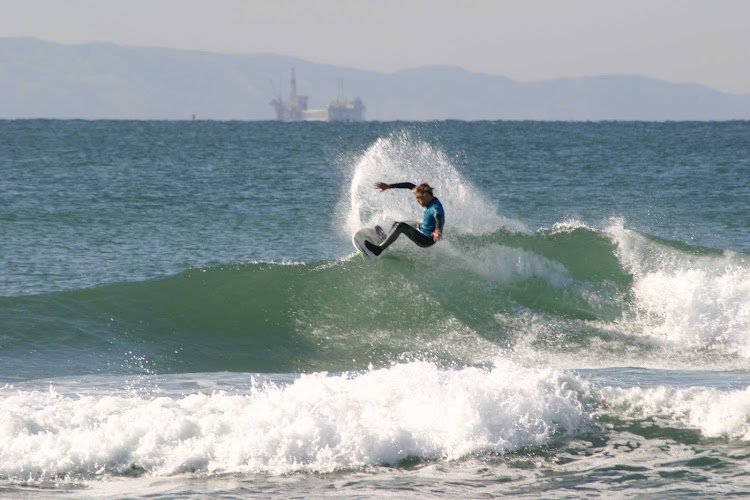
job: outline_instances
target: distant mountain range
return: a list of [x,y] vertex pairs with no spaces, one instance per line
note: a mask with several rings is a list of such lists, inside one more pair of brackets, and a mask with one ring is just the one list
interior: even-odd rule
[[296,68],[298,94],[309,96],[310,108],[323,108],[338,95],[340,81],[348,98],[360,96],[366,107],[366,119],[386,121],[401,120],[642,120],[649,121],[750,119],[750,94],[732,95],[692,83],[671,83],[639,76],[610,76],[570,78],[523,83],[500,76],[472,73],[457,67],[443,66],[420,67],[389,74],[318,64],[295,58],[270,54],[232,55],[170,49],[121,46],[108,43],[65,45],[28,38],[0,38],[0,118],[162,119],[175,120],[192,118],[222,120],[268,120],[274,117],[269,101],[277,96],[288,97],[291,67]]

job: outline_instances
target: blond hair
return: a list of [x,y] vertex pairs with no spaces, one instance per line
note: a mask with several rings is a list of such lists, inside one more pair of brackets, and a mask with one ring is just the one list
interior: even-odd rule
[[433,188],[426,183],[423,183],[413,189],[412,192],[416,195],[421,195],[428,194],[433,197]]

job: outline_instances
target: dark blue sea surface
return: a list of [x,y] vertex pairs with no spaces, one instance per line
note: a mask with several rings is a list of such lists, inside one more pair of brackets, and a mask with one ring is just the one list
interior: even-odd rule
[[[163,122],[19,120],[0,124],[0,497],[204,497],[379,496],[579,498],[583,496],[734,497],[750,490],[750,122],[617,123],[465,122],[387,123]],[[375,182],[430,182],[448,214],[443,242],[424,250],[402,238],[371,265],[356,254],[349,238],[360,227],[420,218],[421,210],[408,190],[376,191]]]

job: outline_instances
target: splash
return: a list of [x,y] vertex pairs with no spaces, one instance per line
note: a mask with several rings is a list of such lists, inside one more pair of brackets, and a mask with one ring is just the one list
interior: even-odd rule
[[409,192],[379,192],[372,187],[378,181],[393,183],[400,182],[429,183],[446,210],[446,234],[486,234],[503,228],[515,231],[529,231],[520,221],[505,218],[497,214],[495,204],[469,182],[462,177],[445,153],[426,142],[414,139],[409,132],[401,132],[378,140],[356,160],[352,174],[349,191],[340,204],[347,235],[366,225],[385,224],[397,220],[421,220],[421,210]]

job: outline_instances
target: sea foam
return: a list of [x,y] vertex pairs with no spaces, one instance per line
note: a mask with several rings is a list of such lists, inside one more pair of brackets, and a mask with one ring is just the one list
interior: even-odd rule
[[620,261],[633,276],[632,294],[636,302],[636,312],[627,319],[645,335],[669,342],[678,347],[691,349],[720,348],[746,358],[750,357],[750,263],[744,255],[731,252],[713,252],[696,249],[689,251],[650,239],[634,231],[626,229],[619,222],[607,230],[617,244]]
[[219,392],[161,397],[111,395],[102,397],[48,392],[1,390],[0,419],[0,477],[44,479],[69,475],[86,477],[101,474],[132,474],[134,470],[159,475],[201,471],[212,473],[237,472],[287,473],[293,471],[328,471],[383,464],[396,464],[405,459],[456,459],[479,453],[498,453],[543,446],[586,430],[590,422],[583,401],[589,391],[587,384],[571,373],[547,369],[529,369],[500,358],[490,369],[443,370],[428,362],[404,363],[359,374],[328,375],[324,373],[305,375],[288,384],[256,382],[245,394]]
[[713,438],[719,437],[746,441],[750,440],[750,387],[744,390],[722,391],[708,387],[677,388],[666,386],[651,388],[602,388],[602,398],[607,401],[609,409],[615,408],[621,417],[637,419],[660,419],[670,424],[697,428],[703,436]]

